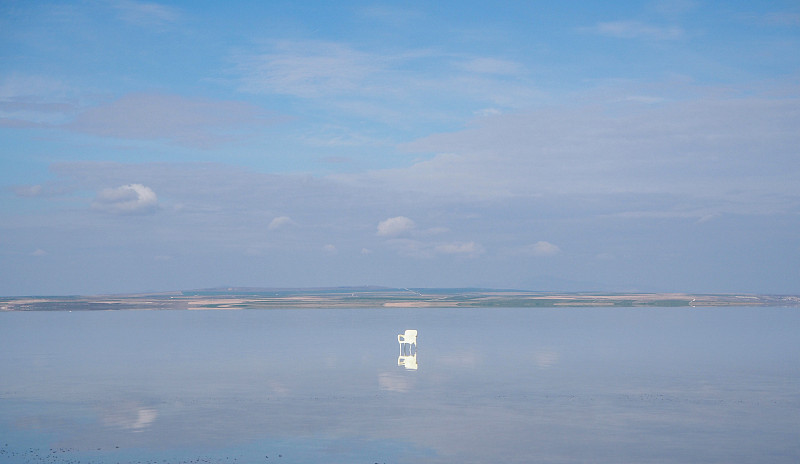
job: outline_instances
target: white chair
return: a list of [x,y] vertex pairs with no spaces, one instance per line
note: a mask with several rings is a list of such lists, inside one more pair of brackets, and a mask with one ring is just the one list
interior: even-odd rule
[[412,345],[412,344],[416,346],[417,330],[405,330],[404,334],[398,334],[398,341],[401,345],[406,344]]

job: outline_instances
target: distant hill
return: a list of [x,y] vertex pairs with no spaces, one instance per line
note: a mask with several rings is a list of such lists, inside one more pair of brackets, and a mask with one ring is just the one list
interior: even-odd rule
[[132,310],[316,308],[338,308],[425,307],[431,308],[486,307],[683,307],[734,306],[800,306],[800,296],[783,296],[732,294],[637,293],[564,292],[560,293],[502,289],[468,288],[397,288],[373,286],[353,287],[285,288],[227,287],[147,294],[51,297],[24,297],[0,298],[0,311]]

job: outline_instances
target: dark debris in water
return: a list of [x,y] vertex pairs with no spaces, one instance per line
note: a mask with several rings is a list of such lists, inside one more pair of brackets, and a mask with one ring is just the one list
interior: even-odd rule
[[[72,448],[39,448],[33,447],[18,449],[12,447],[6,443],[0,447],[0,464],[10,463],[19,464],[230,464],[251,462],[243,457],[220,457],[202,456],[180,459],[149,458],[141,459],[121,459],[114,457],[114,452],[120,452],[120,447],[116,446],[111,450],[99,448],[88,450],[80,450]],[[283,458],[283,454],[278,454],[278,458]],[[269,455],[265,455],[265,459],[269,459]]]

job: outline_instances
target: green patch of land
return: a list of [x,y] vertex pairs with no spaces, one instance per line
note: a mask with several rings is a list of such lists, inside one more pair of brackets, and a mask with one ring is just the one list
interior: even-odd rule
[[338,308],[423,307],[435,308],[506,307],[708,307],[735,306],[800,306],[800,296],[792,295],[707,294],[663,293],[550,293],[518,290],[414,288],[360,287],[339,287],[335,288],[270,289],[266,288],[219,288],[166,293],[60,297],[48,296],[14,297],[0,298],[0,311],[145,310],[253,309],[308,308]]

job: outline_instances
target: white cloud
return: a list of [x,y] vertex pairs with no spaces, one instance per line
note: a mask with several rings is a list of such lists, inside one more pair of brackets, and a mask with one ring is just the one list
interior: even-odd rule
[[527,246],[523,248],[523,253],[529,255],[542,257],[545,256],[552,256],[557,254],[561,252],[561,250],[558,246],[546,241],[539,241],[535,243]]
[[393,217],[380,222],[377,227],[377,234],[381,236],[394,237],[404,234],[414,229],[415,225],[414,221],[404,216],[400,216],[396,217]]
[[636,21],[614,21],[598,23],[593,29],[597,34],[613,37],[627,39],[673,40],[684,38],[685,32],[680,27],[674,26],[660,26],[652,25]]
[[38,248],[32,252],[31,255],[36,257],[40,257],[45,256],[48,254],[47,252],[39,248]]
[[281,216],[273,219],[268,226],[268,231],[272,231],[287,227],[289,226],[296,225],[296,222],[291,219],[290,217],[286,216]]
[[338,249],[334,245],[330,244],[326,244],[322,248],[324,252],[328,254],[333,255],[338,253]]
[[154,191],[148,187],[141,184],[130,184],[114,188],[109,188],[99,191],[95,199],[92,204],[92,208],[98,211],[117,214],[144,214],[154,212],[158,207],[158,200]]

